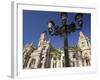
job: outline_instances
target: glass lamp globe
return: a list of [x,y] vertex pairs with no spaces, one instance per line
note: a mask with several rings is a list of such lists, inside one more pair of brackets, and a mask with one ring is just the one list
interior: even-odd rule
[[61,18],[62,20],[66,20],[67,18],[67,13],[66,12],[62,12],[61,14]]
[[55,24],[54,23],[53,21],[49,21],[48,24],[48,29],[49,29],[53,28]]

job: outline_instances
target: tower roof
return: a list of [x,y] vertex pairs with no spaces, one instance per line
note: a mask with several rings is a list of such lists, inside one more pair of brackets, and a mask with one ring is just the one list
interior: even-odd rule
[[79,36],[80,39],[85,39],[85,36],[81,30],[79,34],[80,34],[80,38]]

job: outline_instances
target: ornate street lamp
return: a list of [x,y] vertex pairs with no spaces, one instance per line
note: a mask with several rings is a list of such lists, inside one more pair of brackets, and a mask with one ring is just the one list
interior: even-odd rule
[[64,12],[59,13],[61,14],[60,18],[61,16],[62,25],[58,27],[59,26],[55,26],[55,24],[51,19],[48,23],[48,31],[51,36],[55,36],[53,35],[57,36],[60,35],[58,36],[63,36],[64,38],[64,57],[65,55],[64,62],[64,66],[66,67],[70,67],[70,64],[68,50],[68,34],[72,33],[70,32],[75,32],[75,31],[83,29],[82,28],[83,22],[82,18],[83,20],[83,14],[79,13],[78,12],[75,16],[75,22],[73,22],[70,24],[67,23],[67,19],[68,15],[67,17],[68,13]]

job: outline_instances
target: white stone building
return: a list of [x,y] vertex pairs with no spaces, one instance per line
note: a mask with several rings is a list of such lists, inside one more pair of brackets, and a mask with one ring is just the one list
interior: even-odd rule
[[59,68],[64,67],[64,51],[63,50],[59,48],[60,49],[56,49],[58,50],[58,54],[57,52],[58,56],[52,56],[51,59],[51,65],[50,63],[51,68]]
[[[90,42],[88,38],[89,37],[86,37],[81,31],[80,33],[78,43],[75,47],[71,47],[68,49],[69,51],[70,67],[77,67],[86,66],[90,66],[91,64],[91,47]],[[64,50],[62,49],[58,49],[61,53],[60,58],[56,58],[56,59],[53,57],[52,56],[51,63],[51,68],[59,68],[60,66],[60,68],[63,67],[64,67],[64,57],[65,59],[64,54]]]
[[[40,38],[37,49],[31,52],[32,53],[27,52],[27,54],[31,54],[28,56],[30,56],[25,67],[23,67],[29,69],[40,68],[48,68],[49,66],[49,54],[50,50],[49,52],[50,48],[50,41],[47,41],[46,38],[46,32],[43,32],[40,37]],[[25,60],[24,56],[23,59]],[[27,49],[27,48],[26,47],[26,49]]]
[[[51,49],[52,44],[50,44],[50,41],[45,38],[47,38],[46,36],[46,32],[43,32],[40,37],[39,41],[38,46],[36,49],[33,44],[33,43],[25,45],[23,51],[23,68],[25,69],[29,69],[44,68],[60,68],[65,67],[64,64],[65,57],[64,56],[64,51],[62,47],[62,49],[58,48],[60,49],[53,48],[53,52]],[[91,65],[91,47],[89,39],[81,32],[80,31],[79,38],[77,45],[73,47],[71,47],[68,49],[69,51],[70,67],[74,67],[89,66]]]
[[81,57],[81,61],[80,65],[83,66],[90,66],[91,64],[91,47],[90,42],[87,36],[86,36],[81,32],[80,31],[80,35],[78,43],[78,47],[79,47],[81,51],[80,52]]

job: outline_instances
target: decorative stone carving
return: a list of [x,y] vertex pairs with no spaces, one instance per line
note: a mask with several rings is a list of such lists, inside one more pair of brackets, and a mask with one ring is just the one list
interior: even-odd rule
[[[38,68],[44,68],[48,67],[48,62],[49,64],[48,60],[49,62],[48,58],[49,60],[49,54],[50,50],[49,52],[50,48],[49,50],[50,46],[50,41],[47,41],[46,38],[46,34],[47,33],[43,32],[40,37],[39,44],[38,43],[38,48],[36,50],[32,51],[30,50],[32,50],[29,45],[27,48],[25,47],[26,48],[24,51],[25,52],[25,50],[28,50],[26,51],[28,52],[23,54],[27,54],[28,55],[29,53],[29,57],[27,61],[26,67],[23,67],[28,69],[31,68],[31,69]],[[26,60],[26,58],[23,59]],[[31,43],[30,45],[32,46]]]
[[[47,40],[46,37],[46,32],[43,32],[40,37],[39,41],[38,46],[37,48],[34,48],[33,43],[29,44],[27,44],[24,46],[23,53],[23,68],[30,69],[45,68],[60,68],[65,67],[64,64],[65,57],[64,56],[64,52],[63,47],[61,50],[60,48],[58,49],[52,47],[51,47],[50,40]],[[91,64],[91,48],[89,39],[81,32],[80,33],[80,34],[77,46],[75,47],[71,47],[68,49],[69,51],[70,67],[75,67],[90,66]],[[54,50],[52,51],[51,48],[52,48]],[[51,51],[52,53],[51,55]]]

